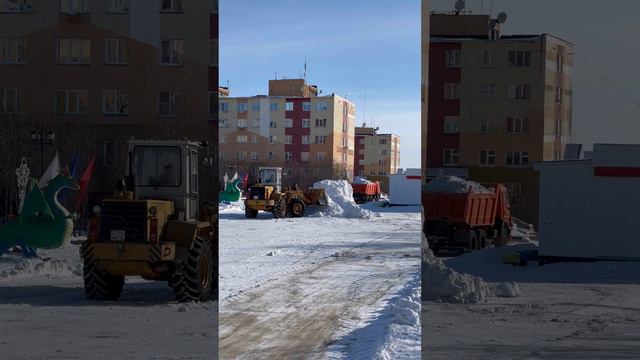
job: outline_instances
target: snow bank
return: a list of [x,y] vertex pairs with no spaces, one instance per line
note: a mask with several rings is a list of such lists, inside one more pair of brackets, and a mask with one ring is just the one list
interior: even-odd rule
[[353,181],[351,182],[354,184],[367,184],[372,183],[372,182],[365,178],[361,177],[355,177]]
[[345,180],[324,180],[314,183],[313,188],[323,188],[328,198],[328,205],[320,208],[318,212],[313,215],[327,217],[358,218],[372,218],[371,212],[362,208],[356,204],[353,198],[353,191],[351,185]]
[[493,284],[491,287],[493,295],[497,297],[502,297],[507,298],[516,297],[520,295],[521,291],[517,283],[513,282],[502,282],[504,283]]
[[470,187],[475,193],[487,193],[492,191],[475,182],[462,179],[458,177],[439,175],[425,185],[425,189],[430,192],[459,193],[466,193]]
[[219,204],[219,214],[240,213],[244,213],[244,200],[239,200],[241,201],[233,202],[223,202]]

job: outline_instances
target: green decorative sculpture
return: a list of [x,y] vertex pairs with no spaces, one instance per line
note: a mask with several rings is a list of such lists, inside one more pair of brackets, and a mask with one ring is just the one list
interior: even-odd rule
[[238,178],[234,178],[225,182],[225,190],[219,193],[219,202],[236,202],[240,200],[242,192],[239,186],[244,181]]
[[43,193],[34,179],[30,179],[30,183],[23,207],[18,216],[0,227],[0,256],[13,246],[20,246],[25,256],[30,257],[36,257],[35,249],[50,249],[59,247],[69,242],[73,228],[73,221],[70,213],[58,202],[57,197],[60,191],[65,188],[78,191],[78,187],[65,169],[49,182]]

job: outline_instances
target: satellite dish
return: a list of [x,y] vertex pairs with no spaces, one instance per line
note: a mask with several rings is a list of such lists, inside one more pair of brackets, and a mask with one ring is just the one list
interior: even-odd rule
[[455,4],[455,8],[457,12],[458,12],[462,11],[465,7],[465,1],[463,0],[457,0]]
[[498,14],[497,19],[498,23],[505,23],[507,19],[507,14],[504,12],[502,12]]

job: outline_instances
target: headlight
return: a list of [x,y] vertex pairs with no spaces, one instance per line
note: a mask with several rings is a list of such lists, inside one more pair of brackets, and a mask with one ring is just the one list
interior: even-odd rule
[[101,207],[99,205],[95,205],[93,208],[93,212],[95,215],[99,215],[101,212]]
[[155,206],[151,206],[153,207],[150,207],[148,211],[151,216],[155,216],[157,213],[157,207]]

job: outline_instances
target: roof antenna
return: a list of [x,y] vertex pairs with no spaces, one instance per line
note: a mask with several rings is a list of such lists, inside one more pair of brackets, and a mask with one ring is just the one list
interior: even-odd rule
[[305,55],[304,68],[304,75],[303,79],[305,80],[306,83],[307,71],[307,59]]

